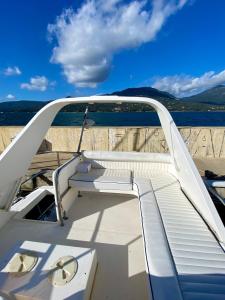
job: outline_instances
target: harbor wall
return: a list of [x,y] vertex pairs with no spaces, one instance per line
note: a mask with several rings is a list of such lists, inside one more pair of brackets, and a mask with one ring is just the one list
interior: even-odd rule
[[[142,127],[138,128],[128,127],[95,127],[85,130],[81,149],[88,150],[134,151],[149,152],[168,152],[168,149],[162,129],[158,127]],[[190,152],[193,157],[208,158],[225,158],[225,127],[180,127],[179,130]],[[46,136],[40,148],[40,152],[47,151],[62,151],[71,152],[76,151],[78,144],[80,133],[80,127],[51,127],[48,131]],[[0,153],[9,145],[11,141],[20,131],[23,127],[5,126],[0,127]]]

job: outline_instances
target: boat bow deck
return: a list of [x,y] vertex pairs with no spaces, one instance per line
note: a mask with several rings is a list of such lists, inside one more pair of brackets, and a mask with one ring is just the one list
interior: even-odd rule
[[[121,97],[113,95],[61,99],[51,102],[38,112],[25,128],[17,136],[0,157],[0,208],[5,211],[0,223],[0,252],[1,256],[11,248],[17,239],[53,243],[52,247],[57,244],[96,248],[99,262],[92,293],[92,299],[143,299],[147,297],[159,300],[168,299],[221,299],[225,299],[225,253],[221,245],[225,245],[225,229],[183,140],[170,114],[162,104],[154,99],[139,97]],[[63,227],[56,223],[24,220],[21,214],[23,210],[12,213],[8,211],[12,204],[23,176],[58,111],[68,104],[91,103],[122,103],[148,104],[156,110],[164,132],[169,154],[142,153],[86,152],[76,154],[74,158],[56,170],[53,175],[57,219]],[[77,174],[76,169],[81,161],[92,163],[92,169],[89,174]],[[89,191],[81,198],[77,197],[78,190]],[[144,270],[144,257],[147,265],[147,285]],[[40,200],[36,195],[29,205]],[[106,190],[108,195],[93,192]],[[142,236],[144,240],[145,256],[143,251]],[[181,186],[191,201],[183,193]]]
[[[173,299],[200,299],[202,296],[205,299],[220,299],[224,298],[225,292],[224,279],[225,281],[225,254],[223,249],[199,214],[189,200],[182,191],[179,183],[174,176],[160,172],[138,170],[133,172],[133,187],[137,189],[140,202],[142,224],[147,267],[150,281],[149,282],[152,293],[155,299],[167,299],[169,289],[173,290]],[[79,183],[83,189],[85,185],[89,189],[105,189],[108,182],[114,183],[114,190],[119,190],[120,170],[93,169],[91,175],[85,174],[72,176],[69,182],[72,186],[76,186],[79,190]],[[90,176],[93,179],[90,184]],[[130,175],[127,172],[127,179]],[[122,184],[125,180],[121,180]]]

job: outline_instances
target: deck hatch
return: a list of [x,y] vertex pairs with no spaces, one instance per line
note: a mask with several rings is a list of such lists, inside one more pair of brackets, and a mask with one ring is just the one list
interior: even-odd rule
[[24,216],[24,219],[35,220],[42,221],[46,221],[57,222],[56,210],[55,203],[54,195],[52,194],[47,194]]

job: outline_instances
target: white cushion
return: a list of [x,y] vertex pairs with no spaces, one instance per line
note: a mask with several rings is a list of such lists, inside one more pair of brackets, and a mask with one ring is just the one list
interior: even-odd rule
[[89,162],[82,162],[78,164],[76,168],[76,171],[80,173],[88,173],[91,169],[91,163]]
[[80,190],[116,190],[120,190],[125,191],[132,190],[132,182],[131,171],[127,170],[105,169],[91,169],[90,172],[86,173],[79,173],[79,172],[72,176],[69,180],[69,184],[71,187],[75,187]]
[[134,178],[134,182],[136,185],[138,191],[140,203],[142,225],[147,268],[150,284],[154,299],[166,300],[170,298],[167,293],[171,290],[171,299],[176,300],[181,300],[182,296],[179,285],[172,257],[170,252],[169,247],[160,213],[150,180],[141,178]]
[[89,160],[118,161],[130,161],[151,162],[156,162],[154,163],[160,162],[167,163],[171,163],[171,157],[169,154],[163,153],[152,153],[126,152],[106,151],[82,151],[82,156],[84,160]]

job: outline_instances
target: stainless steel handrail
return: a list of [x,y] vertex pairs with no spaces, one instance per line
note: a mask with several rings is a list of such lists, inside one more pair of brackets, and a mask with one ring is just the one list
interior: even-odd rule
[[73,157],[63,165],[59,167],[59,168],[55,170],[54,175],[53,182],[54,180],[55,192],[55,199],[56,209],[59,220],[61,226],[64,226],[63,215],[62,199],[62,195],[59,190],[58,188],[59,186],[59,180],[60,172],[69,164],[79,156],[76,152],[74,156],[75,157]]

